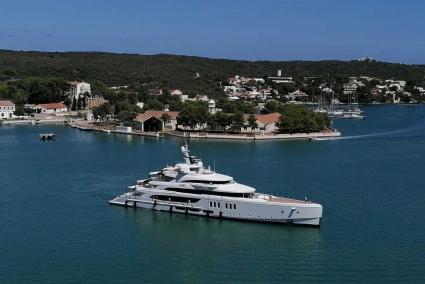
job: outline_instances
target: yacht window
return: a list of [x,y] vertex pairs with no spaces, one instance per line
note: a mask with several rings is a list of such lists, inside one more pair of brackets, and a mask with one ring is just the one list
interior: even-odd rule
[[220,208],[220,203],[218,203],[218,208]]
[[225,203],[225,208],[228,209],[228,205],[229,204]]
[[235,183],[232,180],[228,181],[216,181],[200,180],[186,180],[181,182],[193,183],[210,184],[226,184]]
[[164,189],[165,190],[177,192],[195,194],[203,194],[220,196],[237,197],[241,197],[244,195],[241,193],[221,192],[217,192],[209,190],[190,189],[180,188],[169,187]]
[[233,209],[236,210],[236,204],[234,204]]
[[210,202],[210,207],[212,207],[212,202]]
[[214,202],[214,207],[216,207],[216,202]]
[[186,203],[195,203],[199,201],[201,199],[196,198],[184,197],[175,196],[163,195],[154,195],[153,194],[152,199],[162,200],[163,201],[168,201]]

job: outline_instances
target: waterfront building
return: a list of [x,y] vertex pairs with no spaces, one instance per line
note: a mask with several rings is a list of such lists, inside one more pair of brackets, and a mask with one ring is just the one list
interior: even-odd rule
[[90,96],[85,97],[86,105],[86,109],[91,109],[95,107],[97,107],[103,104],[108,102],[108,100],[106,100],[101,96],[94,96],[88,95]]
[[15,109],[16,111],[15,105],[13,102],[6,100],[0,100],[0,119],[10,119],[15,117],[14,115]]
[[69,83],[71,87],[70,86],[69,97],[72,101],[74,98],[77,99],[81,96],[85,95],[87,92],[90,96],[91,94],[91,88],[89,83],[83,82],[74,81]]
[[[279,113],[275,112],[274,113],[264,114],[258,114],[254,115],[256,119],[257,127],[258,128],[253,129],[249,127],[245,128],[247,129],[242,128],[240,132],[251,133],[255,133],[268,134],[272,133],[277,132],[278,128],[278,123],[280,119],[281,115]],[[244,118],[247,121],[250,115],[245,113]]]
[[59,113],[67,112],[68,110],[66,106],[64,104],[60,103],[49,103],[47,104],[39,104],[34,106],[33,109],[38,113],[44,113],[48,114]]
[[[139,128],[143,131],[149,132],[156,131],[172,130],[176,129],[177,123],[177,117],[179,112],[175,111],[164,111],[148,110],[141,114],[137,115],[134,121],[139,124]],[[167,116],[168,120],[163,119]]]

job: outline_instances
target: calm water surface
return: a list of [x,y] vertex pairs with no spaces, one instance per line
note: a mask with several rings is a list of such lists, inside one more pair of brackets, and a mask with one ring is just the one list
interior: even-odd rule
[[[425,283],[425,106],[380,106],[366,108],[368,118],[364,121],[337,121],[334,126],[344,132],[343,140],[307,142],[264,141],[260,142],[190,141],[192,153],[203,157],[205,164],[213,164],[215,156],[217,171],[230,174],[239,181],[256,187],[260,191],[298,198],[307,197],[324,205],[324,217],[321,229],[291,226],[272,225],[210,219],[110,206],[108,200],[124,191],[126,187],[148,172],[180,160],[181,140],[132,137],[111,134],[82,132],[62,126],[7,126],[0,128],[0,283],[142,283],[146,282],[173,283],[261,282],[288,283],[390,283]],[[54,131],[58,139],[53,142],[38,141],[38,133]]]

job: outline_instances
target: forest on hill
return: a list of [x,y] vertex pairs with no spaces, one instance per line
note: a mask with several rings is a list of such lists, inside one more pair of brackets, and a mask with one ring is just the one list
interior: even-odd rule
[[200,92],[212,95],[216,92],[222,93],[219,82],[224,81],[230,76],[238,75],[263,77],[275,75],[277,70],[282,70],[284,76],[291,76],[295,78],[301,78],[307,76],[314,76],[327,80],[335,78],[354,76],[368,76],[386,79],[412,80],[420,84],[424,84],[425,65],[410,65],[372,61],[247,61],[203,58],[199,57],[161,54],[155,55],[121,54],[98,52],[45,52],[0,50],[0,81],[10,79],[9,73],[15,78],[38,77],[50,77],[61,78],[65,80],[84,80],[89,82],[100,81],[108,86],[123,85],[139,85],[143,83],[150,83],[168,88],[176,88],[191,92]]

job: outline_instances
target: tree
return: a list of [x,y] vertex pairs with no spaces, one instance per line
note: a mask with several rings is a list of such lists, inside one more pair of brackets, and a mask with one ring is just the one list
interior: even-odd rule
[[285,133],[307,133],[312,132],[321,131],[329,127],[330,121],[326,114],[316,113],[302,106],[294,105],[284,105],[281,110],[281,116],[278,123],[278,127],[280,132]]
[[16,76],[17,75],[17,71],[14,69],[8,68],[6,69],[5,69],[3,73],[8,76],[12,78]]
[[14,113],[14,115],[19,116],[24,116],[25,114],[25,110],[24,105],[18,105],[17,104],[16,109]]
[[280,111],[281,105],[282,104],[277,101],[273,100],[270,100],[266,102],[265,107],[269,112],[276,112]]
[[169,103],[169,107],[171,111],[180,111],[183,107],[184,106],[183,102],[179,99],[171,99]]
[[146,109],[163,110],[164,108],[164,103],[163,103],[159,100],[156,98],[151,98],[153,99],[148,99],[144,107]]
[[231,122],[232,128],[238,132],[240,132],[241,129],[244,125],[245,120],[244,119],[242,112],[237,112],[232,115],[231,116]]
[[82,95],[81,94],[78,98],[77,103],[77,110],[81,110],[82,108],[83,100],[84,100]]
[[217,115],[216,114],[208,116],[207,125],[210,130],[217,130],[218,125],[219,126],[217,118]]
[[95,119],[99,119],[101,121],[105,120],[109,115],[113,114],[114,110],[113,106],[109,103],[105,103],[101,105],[92,109],[93,115]]
[[252,115],[249,115],[247,122],[248,122],[248,126],[252,129],[250,130],[258,128],[258,125],[257,120],[255,116],[256,115],[250,114]]
[[221,127],[223,131],[231,124],[230,116],[222,112],[219,112],[215,114],[217,123],[218,123],[218,128],[219,132]]
[[77,109],[77,99],[74,97],[73,97],[71,110],[74,111],[78,110]]
[[161,117],[161,120],[166,124],[170,122],[171,120],[171,116],[167,113],[163,113]]
[[131,121],[136,117],[137,113],[132,111],[123,110],[119,112],[117,116],[119,121],[124,122],[129,122]]
[[71,100],[69,97],[66,97],[64,100],[64,104],[69,108],[71,108],[72,101]]
[[202,103],[198,103],[193,102],[185,104],[182,110],[179,114],[177,118],[178,125],[179,124],[193,129],[197,126],[201,126],[207,123],[209,115],[208,113],[208,109],[206,105]]

